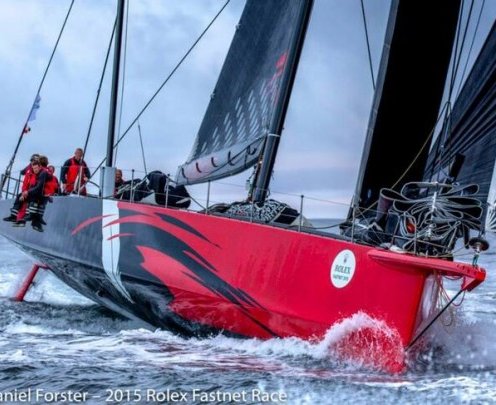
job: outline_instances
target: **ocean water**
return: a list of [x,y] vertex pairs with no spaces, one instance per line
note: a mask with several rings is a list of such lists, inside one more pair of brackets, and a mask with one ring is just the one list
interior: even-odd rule
[[[0,311],[0,403],[208,403],[365,404],[376,403],[387,404],[496,403],[496,283],[495,279],[496,259],[494,247],[479,262],[488,269],[488,281],[473,292],[466,295],[463,305],[457,309],[456,328],[448,328],[439,322],[431,333],[436,335],[437,345],[409,362],[407,370],[402,374],[390,375],[365,365],[336,359],[328,351],[329,341],[336,337],[340,331],[331,329],[323,341],[311,343],[297,339],[241,340],[218,335],[207,339],[184,339],[165,331],[144,329],[139,323],[127,320],[95,305],[64,285],[48,272],[40,271],[32,288],[22,304],[8,300],[32,264],[31,260],[0,237]],[[352,322],[368,322],[364,317],[357,316]],[[470,260],[470,255],[463,255],[462,259]]]

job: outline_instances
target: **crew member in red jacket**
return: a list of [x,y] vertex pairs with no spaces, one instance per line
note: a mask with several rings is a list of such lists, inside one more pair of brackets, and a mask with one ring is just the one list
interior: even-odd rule
[[[20,219],[18,214],[18,220],[12,225],[17,226],[24,226],[27,219],[31,221],[32,227],[35,231],[43,232],[42,224],[44,223],[43,216],[47,199],[45,196],[47,192],[47,185],[52,177],[44,165],[40,164],[40,162],[36,162],[32,164],[32,168],[35,180],[28,190],[22,192],[20,199],[23,203],[28,205],[28,210],[29,214],[28,217]],[[45,162],[48,163],[47,157],[43,157]],[[40,161],[42,161],[42,157],[40,155]]]
[[66,161],[62,167],[61,172],[60,180],[62,184],[62,192],[68,194],[73,193],[82,195],[86,195],[86,190],[85,185],[91,175],[83,157],[84,152],[80,147],[75,150],[74,156]]
[[47,183],[45,186],[45,196],[51,196],[57,194],[59,194],[59,182],[57,178],[54,174],[55,170],[54,166],[51,165],[47,167],[48,172],[52,175],[51,179],[47,181]]
[[21,192],[17,196],[12,208],[11,209],[11,215],[2,219],[5,221],[14,222],[23,219],[26,213],[27,204],[26,204],[20,199],[22,192],[26,191],[36,183],[36,176],[33,172],[32,167],[34,163],[39,163],[39,154],[33,154],[30,160],[30,164],[21,170],[20,174],[24,176],[21,186]]
[[30,170],[31,172],[31,163],[37,160],[39,160],[40,155],[36,153],[32,155],[30,159],[30,164],[28,164],[25,168],[20,171],[20,175],[25,176]]

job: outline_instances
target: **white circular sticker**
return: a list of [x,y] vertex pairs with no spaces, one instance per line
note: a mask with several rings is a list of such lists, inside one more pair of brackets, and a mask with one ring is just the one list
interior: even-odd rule
[[342,288],[346,286],[350,282],[353,277],[355,269],[356,262],[354,254],[351,250],[343,250],[336,256],[332,264],[330,274],[331,283],[337,288]]

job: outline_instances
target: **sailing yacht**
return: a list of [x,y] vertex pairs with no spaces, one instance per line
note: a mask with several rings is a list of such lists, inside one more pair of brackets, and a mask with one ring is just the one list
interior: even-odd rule
[[[458,184],[458,180],[478,180],[463,176],[466,165],[442,147],[431,149],[439,153],[434,159],[426,146],[437,121],[457,29],[460,1],[446,0],[430,3],[426,14],[424,2],[392,1],[380,68],[355,196],[340,235],[327,234],[306,226],[302,215],[294,208],[269,198],[270,181],[283,131],[284,122],[313,5],[313,0],[248,0],[189,157],[177,170],[177,186],[212,182],[256,167],[254,177],[246,201],[210,207],[200,213],[171,206],[168,187],[153,191],[163,199],[136,201],[132,193],[124,200],[113,199],[113,157],[120,43],[122,35],[124,0],[118,0],[114,74],[106,165],[103,171],[101,196],[59,196],[46,206],[44,238],[29,228],[15,229],[1,222],[0,233],[50,270],[64,282],[92,300],[130,318],[139,318],[154,327],[164,328],[186,335],[204,336],[221,332],[234,336],[267,339],[277,337],[322,338],[330,328],[361,313],[386,324],[390,334],[351,333],[341,349],[353,357],[365,354],[373,337],[382,348],[392,335],[401,353],[425,337],[425,332],[459,295],[476,288],[487,277],[484,269],[477,265],[477,257],[486,246],[483,236],[486,201],[479,197],[477,185]],[[453,261],[453,248],[459,238],[475,250],[472,265]],[[384,349],[382,358],[372,357],[389,371],[402,370],[405,357]],[[440,300],[444,277],[460,279],[459,290],[449,302]],[[473,105],[487,88],[464,90],[467,104]],[[489,39],[481,54],[482,63],[489,57],[494,68],[494,41]],[[7,216],[13,199],[0,200],[0,215]],[[386,152],[401,139],[401,149],[394,153]],[[475,69],[466,82],[481,80]],[[476,132],[481,140],[491,134]],[[428,54],[431,63],[419,62]],[[494,166],[494,154],[486,159]],[[474,120],[480,119],[482,105]]]

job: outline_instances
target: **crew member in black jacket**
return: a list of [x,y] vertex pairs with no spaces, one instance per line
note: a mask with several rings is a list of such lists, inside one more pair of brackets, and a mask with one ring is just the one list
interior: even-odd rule
[[42,221],[44,211],[46,206],[45,187],[51,178],[51,174],[46,169],[42,168],[38,161],[32,164],[33,173],[36,175],[36,184],[27,190],[22,192],[20,199],[28,203],[28,208],[29,218],[32,224],[32,228],[37,231],[43,232]]

